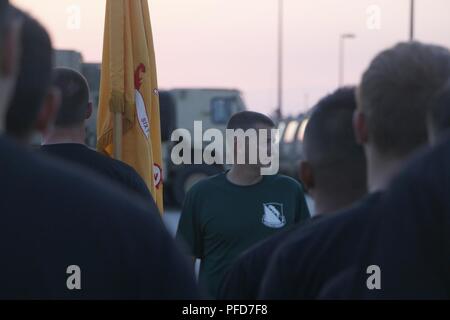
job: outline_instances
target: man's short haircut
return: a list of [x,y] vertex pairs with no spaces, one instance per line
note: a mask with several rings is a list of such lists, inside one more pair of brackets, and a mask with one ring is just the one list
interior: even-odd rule
[[449,81],[432,99],[429,106],[429,115],[428,117],[431,128],[436,136],[438,136],[450,130],[450,77]]
[[450,74],[450,52],[445,48],[439,46],[422,44],[417,42],[399,44],[378,54],[364,73],[358,95],[358,104],[367,119],[369,139],[380,152],[386,155],[399,156],[405,156],[427,141],[426,118],[429,101],[446,82]]
[[274,122],[267,116],[263,114],[257,112],[249,111],[243,111],[235,114],[230,118],[227,125],[227,129],[232,129],[234,130],[241,129],[245,131],[249,129],[255,128],[256,124],[262,124],[272,128],[275,127]]
[[318,186],[325,191],[328,187],[331,192],[337,192],[342,191],[346,197],[350,194],[361,194],[365,193],[366,187],[366,163],[364,151],[361,145],[357,144],[353,128],[353,116],[356,106],[355,88],[351,87],[337,89],[335,92],[321,99],[313,109],[306,127],[304,136],[303,147],[305,158],[314,170],[314,177]]
[[21,32],[21,48],[20,69],[14,94],[7,114],[6,125],[7,133],[20,138],[24,137],[32,131],[46,95],[51,84],[51,76],[53,64],[53,51],[51,41],[47,32],[41,24],[26,14],[19,10],[14,8],[14,15],[22,17],[23,20]]
[[55,68],[53,75],[53,85],[61,91],[61,105],[55,122],[55,126],[60,127],[69,127],[74,125],[78,125],[84,122],[89,102],[89,89],[87,81],[83,75],[76,71],[68,68]]

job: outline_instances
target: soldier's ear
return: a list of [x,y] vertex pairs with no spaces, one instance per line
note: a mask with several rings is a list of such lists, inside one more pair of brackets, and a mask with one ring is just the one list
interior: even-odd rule
[[308,161],[302,161],[300,164],[300,169],[299,171],[300,177],[299,177],[307,191],[314,189],[315,184],[313,168],[312,167]]
[[353,126],[357,143],[363,145],[367,143],[368,141],[368,132],[367,121],[366,117],[363,112],[359,110],[355,110],[353,117]]

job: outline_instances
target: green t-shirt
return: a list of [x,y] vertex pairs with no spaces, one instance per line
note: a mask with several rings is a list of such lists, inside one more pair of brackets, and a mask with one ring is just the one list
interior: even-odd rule
[[310,217],[301,185],[296,180],[282,175],[264,176],[259,183],[249,186],[239,186],[231,183],[224,172],[198,183],[190,189],[186,197],[181,216],[177,233],[177,239],[184,241],[192,256],[201,259],[199,279],[200,284],[207,289],[210,296],[215,298],[223,277],[236,258],[244,251],[258,242],[274,234]]

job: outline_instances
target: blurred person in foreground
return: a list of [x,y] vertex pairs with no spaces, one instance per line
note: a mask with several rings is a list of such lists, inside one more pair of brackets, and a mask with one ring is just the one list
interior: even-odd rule
[[[377,237],[373,237],[369,249],[361,253],[364,266],[377,266],[380,278],[371,280],[373,286],[377,280],[380,289],[367,290],[364,284],[368,282],[366,269],[360,268],[347,283],[361,297],[368,299],[450,299],[450,266],[448,258],[450,254],[450,244],[448,236],[450,232],[450,193],[450,81],[431,99],[427,120],[429,139],[434,148],[417,156],[392,185],[377,209],[378,214],[374,218],[372,223],[376,226]],[[337,283],[336,291],[341,287]]]
[[21,48],[20,67],[15,90],[6,115],[6,133],[20,143],[24,145],[29,145],[34,138],[40,133],[48,129],[52,124],[59,106],[60,98],[58,90],[51,86],[51,70],[53,62],[53,49],[51,45],[49,37],[45,29],[36,21],[14,8],[13,13],[18,16],[22,16],[24,20],[22,32],[19,40]]
[[56,68],[53,72],[52,86],[60,91],[61,102],[56,119],[53,126],[44,132],[43,146],[41,147],[41,151],[53,156],[78,164],[114,181],[130,191],[140,195],[145,201],[154,201],[144,181],[134,169],[128,165],[120,161],[105,156],[91,149],[85,144],[86,134],[86,128],[85,121],[91,117],[92,113],[92,105],[89,100],[89,89],[87,81],[81,74],[74,70],[66,68]]
[[[368,299],[450,299],[450,238],[450,136],[446,134],[441,136],[430,150],[426,150],[414,158],[404,171],[396,178],[375,209],[371,222],[373,229],[366,236],[370,240],[365,251],[354,252],[360,256],[361,264],[344,282],[337,280],[332,291],[337,292],[350,287],[354,297]],[[371,268],[371,272],[366,271]]]
[[[15,80],[28,70],[21,64],[28,55],[35,58],[34,63],[45,65],[41,74],[32,75],[42,82],[40,95],[43,99],[34,105],[21,107],[37,117],[41,111],[33,109],[41,106],[50,87],[51,63],[51,43],[47,33],[38,22],[27,15],[8,5],[7,1],[0,0],[0,111],[2,127],[0,138],[0,191],[1,195],[0,210],[2,221],[0,225],[0,249],[2,256],[0,267],[0,299],[194,299],[198,297],[191,267],[180,253],[157,216],[157,207],[152,208],[153,214],[148,214],[148,207],[138,197],[126,196],[99,177],[91,177],[84,171],[48,158],[25,149],[3,133],[5,118],[9,106],[7,97],[13,95],[12,90],[22,90],[14,95],[26,95],[34,91],[38,81],[27,82],[32,86],[14,86]],[[38,41],[39,46],[27,46],[28,40]],[[24,121],[36,123],[36,119],[24,115]],[[20,32],[16,29],[20,20]]]
[[[317,213],[311,221],[321,218],[340,209],[348,207],[361,198],[367,193],[366,164],[363,147],[357,144],[352,126],[353,114],[356,109],[355,88],[342,88],[320,100],[314,108],[307,125],[303,142],[304,160],[301,164],[299,176],[314,200]],[[300,225],[276,235],[246,251],[236,262],[227,274],[222,284],[219,298],[224,299],[233,299],[252,300],[257,299],[262,280],[272,254],[294,229],[298,233],[304,225]]]
[[364,145],[367,161],[368,186],[370,194],[364,199],[352,208],[336,214],[325,220],[310,224],[300,232],[294,233],[278,250],[271,261],[262,286],[260,298],[272,299],[359,298],[363,296],[359,290],[354,290],[350,281],[364,264],[364,260],[356,253],[367,251],[372,238],[365,236],[373,233],[372,217],[378,213],[376,207],[383,196],[383,192],[411,156],[427,142],[426,118],[428,113],[430,100],[445,83],[450,75],[450,52],[442,47],[415,42],[401,43],[378,54],[365,72],[359,87],[357,96],[358,106],[354,119],[354,124],[357,140]]
[[[186,196],[177,233],[177,238],[185,242],[190,253],[193,257],[201,260],[199,279],[202,286],[206,287],[210,297],[217,298],[220,284],[224,275],[237,257],[244,251],[258,242],[309,218],[309,212],[306,204],[302,187],[296,180],[279,174],[269,175],[262,175],[261,162],[250,164],[250,140],[243,141],[233,136],[233,147],[234,164],[230,170],[204,180],[193,186]],[[227,128],[235,133],[256,131],[256,135],[262,130],[270,131],[266,137],[267,141],[258,141],[259,145],[267,144],[267,150],[272,144],[273,137],[269,133],[275,127],[273,121],[263,114],[247,111],[243,111],[232,116],[228,123]],[[237,155],[244,150],[245,163],[238,163]]]

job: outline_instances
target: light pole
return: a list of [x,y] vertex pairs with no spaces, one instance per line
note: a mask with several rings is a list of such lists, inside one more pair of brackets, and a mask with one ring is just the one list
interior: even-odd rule
[[277,63],[278,65],[277,80],[278,84],[277,95],[277,111],[276,111],[278,119],[281,119],[282,115],[283,99],[283,20],[284,0],[278,0],[278,59]]
[[409,40],[412,41],[414,40],[415,25],[415,1],[413,0],[411,0],[410,5],[410,29]]
[[344,67],[345,61],[344,57],[345,51],[345,40],[348,39],[353,39],[356,37],[355,35],[350,33],[345,33],[347,34],[342,34],[340,35],[339,44],[339,58],[338,79],[338,84],[340,88],[343,84],[344,80]]

